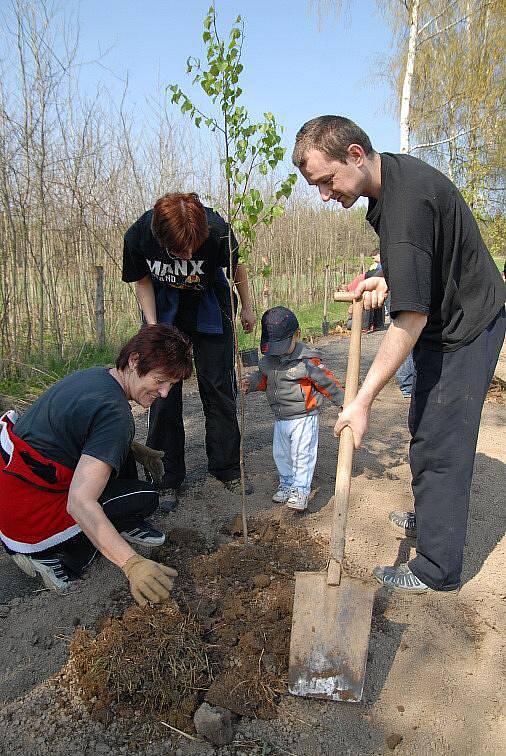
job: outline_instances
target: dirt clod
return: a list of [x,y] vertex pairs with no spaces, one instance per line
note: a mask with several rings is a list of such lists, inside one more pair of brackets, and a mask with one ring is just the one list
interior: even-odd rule
[[393,733],[386,737],[386,743],[389,749],[393,751],[403,740],[403,736],[398,733]]
[[506,382],[497,376],[493,376],[487,395],[487,400],[492,400],[500,404],[506,403]]
[[257,588],[267,588],[270,584],[270,579],[268,575],[264,574],[258,574],[253,577],[252,580],[253,585]]
[[242,522],[242,517],[238,515],[229,523],[223,526],[223,530],[224,532],[234,536],[242,534],[243,527]]

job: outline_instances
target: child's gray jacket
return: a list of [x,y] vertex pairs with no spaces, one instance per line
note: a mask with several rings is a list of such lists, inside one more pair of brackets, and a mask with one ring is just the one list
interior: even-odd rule
[[343,388],[334,375],[323,364],[318,352],[312,349],[304,342],[299,341],[291,354],[276,356],[266,356],[261,358],[258,373],[249,376],[250,385],[248,391],[266,391],[267,398],[276,419],[292,419],[314,414],[320,411],[323,401],[322,395],[327,396],[336,406],[341,406],[344,398]]

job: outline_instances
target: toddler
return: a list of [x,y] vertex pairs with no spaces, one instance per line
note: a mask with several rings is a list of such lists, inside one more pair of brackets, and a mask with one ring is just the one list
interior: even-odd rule
[[322,395],[328,397],[336,406],[341,407],[344,396],[342,387],[333,374],[325,368],[317,352],[300,340],[300,328],[295,314],[287,308],[279,306],[267,310],[262,317],[261,351],[263,355],[257,373],[242,379],[242,392],[266,391],[267,398],[275,417],[273,444],[273,455],[279,474],[279,486],[272,498],[276,503],[283,503],[295,510],[302,511],[306,510],[317,456],[319,416],[323,400]]

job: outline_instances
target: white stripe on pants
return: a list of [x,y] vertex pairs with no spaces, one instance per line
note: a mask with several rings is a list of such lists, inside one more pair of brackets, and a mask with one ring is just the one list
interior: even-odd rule
[[305,495],[309,494],[317,457],[319,421],[319,414],[314,414],[299,418],[283,420],[275,420],[273,440],[273,454],[280,478],[280,485],[289,488],[294,488]]

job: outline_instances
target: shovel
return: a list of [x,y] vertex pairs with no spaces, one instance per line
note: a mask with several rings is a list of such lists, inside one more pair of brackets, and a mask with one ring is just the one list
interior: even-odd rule
[[[295,695],[353,702],[359,702],[362,698],[374,595],[374,587],[360,579],[343,574],[346,523],[354,446],[353,435],[350,427],[345,427],[340,435],[334,499],[334,508],[330,542],[330,555],[327,570],[319,572],[295,572],[295,589],[289,663],[289,692]],[[337,292],[333,298],[338,301],[353,301],[352,326],[344,402],[345,407],[355,398],[358,389],[363,301],[353,300],[353,294]]]

